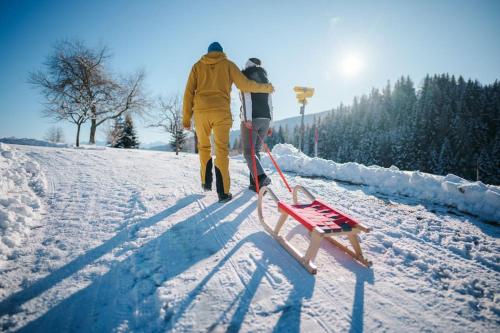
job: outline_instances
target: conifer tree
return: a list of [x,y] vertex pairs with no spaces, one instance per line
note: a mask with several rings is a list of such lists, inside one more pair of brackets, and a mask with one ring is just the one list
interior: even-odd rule
[[[475,181],[478,173],[481,180],[490,184],[500,184],[500,137],[498,133],[500,129],[500,83],[496,81],[489,85],[483,85],[478,82],[444,74],[425,77],[419,90],[415,89],[413,82],[408,76],[399,78],[392,88],[389,82],[382,90],[372,89],[369,94],[354,98],[351,106],[340,105],[318,123],[319,143],[318,156],[338,162],[357,162],[369,165],[376,164],[385,167],[393,165],[405,170],[416,170],[443,175],[450,173]],[[308,126],[306,132],[304,152],[310,154],[315,132]],[[298,126],[289,133],[285,130],[284,141],[298,146]]]
[[136,133],[131,115],[127,114],[124,121],[119,125],[119,131],[121,128],[121,134],[115,147],[120,148],[128,148],[135,149],[139,148],[139,142]]

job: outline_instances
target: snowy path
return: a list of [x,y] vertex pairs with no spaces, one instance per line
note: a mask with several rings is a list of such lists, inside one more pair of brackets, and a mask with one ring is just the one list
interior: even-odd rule
[[[497,331],[500,326],[500,247],[498,227],[486,224],[470,216],[407,198],[377,194],[366,187],[342,184],[331,181],[290,176],[292,183],[304,184],[319,196],[357,217],[374,231],[362,237],[362,247],[374,264],[371,270],[362,267],[328,244],[323,244],[317,259],[319,271],[316,277],[310,275],[261,228],[255,212],[255,196],[245,188],[247,180],[245,166],[238,158],[231,161],[233,201],[223,205],[217,203],[215,193],[201,194],[199,190],[197,156],[144,151],[88,150],[14,146],[40,164],[49,185],[43,198],[45,213],[25,245],[0,273],[0,328],[5,331],[42,332],[122,332],[199,331],[306,332],[439,331],[444,332]],[[290,236],[299,245],[308,236],[299,226],[289,222],[286,226]],[[288,197],[277,176],[273,174],[274,187],[282,198]]]

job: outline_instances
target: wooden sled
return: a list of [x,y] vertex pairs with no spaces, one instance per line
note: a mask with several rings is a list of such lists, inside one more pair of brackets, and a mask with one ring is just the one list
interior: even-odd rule
[[[294,187],[293,192],[293,205],[288,204],[280,201],[273,191],[267,187],[262,187],[259,192],[258,201],[258,213],[259,219],[265,230],[269,233],[298,261],[312,274],[317,274],[317,268],[314,262],[322,240],[325,238],[335,246],[340,249],[365,266],[369,267],[373,264],[363,256],[357,233],[364,232],[369,232],[370,230],[359,223],[353,218],[331,207],[327,204],[316,198],[305,188],[299,185]],[[284,237],[279,235],[280,230],[289,216],[291,216],[309,230],[311,238],[310,244],[304,255],[288,241]],[[268,193],[277,204],[278,210],[281,214],[274,228],[265,221],[262,210],[263,206],[263,196]],[[351,250],[333,238],[339,236],[347,236],[352,248]],[[312,201],[308,204],[298,204],[298,193],[299,191],[305,194]]]

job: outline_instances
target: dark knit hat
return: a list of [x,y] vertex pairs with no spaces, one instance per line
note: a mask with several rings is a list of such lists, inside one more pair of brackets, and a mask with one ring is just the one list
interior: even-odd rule
[[262,65],[261,64],[261,60],[257,58],[249,58],[250,61],[254,63],[258,66]]
[[249,58],[245,65],[245,68],[253,67],[257,66],[261,66],[261,62],[260,59],[256,58]]
[[210,44],[208,48],[208,52],[215,52],[213,51],[219,52],[223,52],[223,49],[221,45],[217,42],[214,42]]

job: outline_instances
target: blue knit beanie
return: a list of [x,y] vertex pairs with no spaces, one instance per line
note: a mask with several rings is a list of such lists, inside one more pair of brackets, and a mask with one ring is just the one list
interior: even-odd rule
[[223,52],[223,49],[221,45],[217,42],[214,42],[210,44],[208,48],[208,52],[212,52],[215,51],[219,52]]

